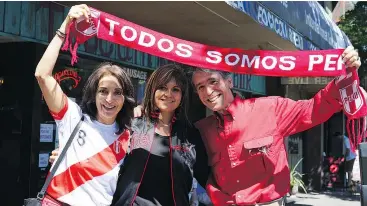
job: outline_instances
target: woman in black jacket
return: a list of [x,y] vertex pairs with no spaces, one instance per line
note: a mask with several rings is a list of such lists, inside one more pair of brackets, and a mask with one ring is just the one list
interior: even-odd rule
[[[149,79],[146,87],[143,108],[144,114],[142,117],[134,119],[132,125],[132,135],[130,145],[130,152],[126,157],[120,170],[120,174],[112,205],[122,206],[123,205],[140,205],[185,206],[189,206],[189,199],[188,195],[192,186],[194,171],[195,169],[195,176],[201,184],[205,184],[208,172],[205,149],[197,130],[190,126],[187,115],[188,105],[188,81],[181,67],[172,64],[163,66],[154,71]],[[195,165],[196,157],[201,159]]]

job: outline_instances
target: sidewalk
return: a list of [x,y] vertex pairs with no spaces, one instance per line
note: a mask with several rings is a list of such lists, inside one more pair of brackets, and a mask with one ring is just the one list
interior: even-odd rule
[[313,193],[303,194],[301,193],[291,197],[287,198],[287,206],[340,206],[359,206],[361,205],[360,200],[360,196],[359,194],[351,195],[345,192],[335,191],[331,192]]

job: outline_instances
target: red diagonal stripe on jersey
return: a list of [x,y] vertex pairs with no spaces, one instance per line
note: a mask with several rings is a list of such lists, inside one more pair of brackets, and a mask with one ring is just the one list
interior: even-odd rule
[[[54,177],[51,182],[46,192],[51,196],[56,199],[69,193],[86,182],[94,178],[102,175],[108,172],[116,166],[125,156],[128,145],[129,133],[130,132],[126,131],[118,138],[118,140],[113,143],[100,152],[89,158],[85,161],[80,162],[76,163],[63,172]],[[116,142],[119,142],[119,153],[116,153],[115,149],[116,145],[115,146]]]

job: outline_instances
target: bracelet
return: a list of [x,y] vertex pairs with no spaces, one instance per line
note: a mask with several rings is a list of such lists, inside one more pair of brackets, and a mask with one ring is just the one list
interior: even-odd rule
[[64,39],[66,37],[64,36],[63,36],[57,32],[56,33],[56,34],[59,38]]
[[62,32],[58,29],[57,31],[56,29],[56,34],[61,38],[65,38],[66,36],[66,34]]
[[60,29],[58,29],[57,32],[59,32],[63,35],[66,36],[66,34],[65,33],[60,31]]

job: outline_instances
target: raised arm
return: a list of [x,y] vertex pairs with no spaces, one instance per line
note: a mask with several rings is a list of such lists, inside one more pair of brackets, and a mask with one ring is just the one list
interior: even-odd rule
[[78,18],[82,16],[88,18],[89,10],[86,5],[78,5],[71,8],[68,15],[62,24],[54,37],[48,46],[45,52],[37,66],[35,73],[35,76],[41,89],[42,93],[50,111],[57,113],[61,111],[65,104],[64,94],[60,86],[57,81],[53,78],[52,73],[57,59],[59,55],[60,50],[65,37],[66,28],[73,18]]
[[[295,101],[290,99],[284,98],[278,98],[276,102],[276,112],[277,116],[276,119],[278,127],[284,137],[303,131],[322,123],[326,121],[336,112],[340,111],[342,108],[342,104],[340,100],[339,93],[338,89],[333,80],[323,89],[316,94],[312,99]],[[347,67],[354,68],[358,69],[361,64],[358,54],[353,47],[348,47],[343,54],[343,60],[346,66]]]
[[293,134],[304,131],[315,126],[320,124],[326,121],[335,113],[342,109],[342,105],[339,99],[338,95],[338,91],[334,82],[330,82],[327,86],[316,94],[312,99],[306,100],[301,100],[295,101],[291,99],[285,98],[278,98],[276,101],[276,120],[278,129],[281,133],[281,136],[286,137]]

